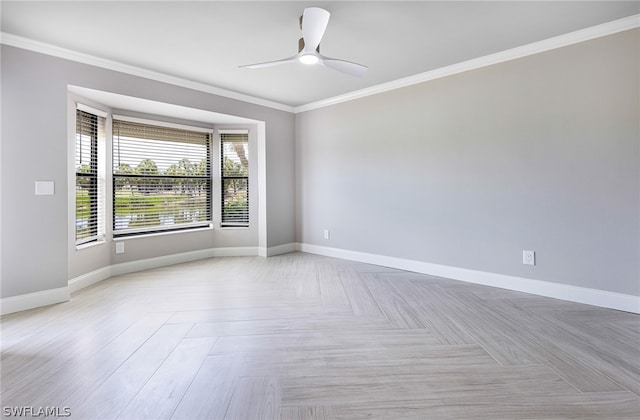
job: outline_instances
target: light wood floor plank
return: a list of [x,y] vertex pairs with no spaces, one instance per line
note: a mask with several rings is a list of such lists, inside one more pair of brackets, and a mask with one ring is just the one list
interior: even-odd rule
[[404,343],[398,346],[378,345],[370,341],[363,341],[363,345],[358,347],[326,349],[328,348],[288,351],[248,352],[243,374],[254,374],[267,376],[279,375],[285,378],[305,378],[318,377],[327,378],[366,377],[370,375],[383,376],[421,375],[428,376],[442,371],[443,366],[454,366],[461,369],[473,369],[481,367],[496,368],[500,366],[480,347],[471,345],[447,346]]
[[482,299],[474,292],[469,293],[458,293],[457,297],[464,298],[464,303],[489,321],[491,325],[503,334],[509,337],[511,341],[518,344],[519,348],[526,348],[537,363],[544,363],[556,369],[564,378],[578,389],[584,392],[596,392],[619,391],[624,390],[621,386],[610,378],[598,371],[596,367],[583,363],[577,355],[582,353],[566,352],[559,344],[566,335],[566,331],[556,335],[549,326],[540,333],[536,334],[531,326],[532,316],[511,308],[499,299],[492,299],[491,310],[488,310]]
[[351,403],[365,403],[379,401],[394,401],[426,399],[431,400],[439,400],[446,398],[461,400],[468,398],[475,398],[491,401],[494,396],[523,397],[533,395],[542,395],[575,393],[575,389],[545,366],[526,366],[488,367],[480,366],[472,369],[454,368],[434,368],[427,374],[419,372],[397,375],[391,370],[385,375],[380,375],[379,371],[372,370],[368,373],[350,376],[337,377],[322,376],[291,378],[283,382],[283,398],[282,405],[331,405]]
[[172,415],[201,367],[216,339],[212,338],[183,339],[172,353],[131,401],[126,408],[118,417],[125,419],[135,418],[142,419],[167,419]]
[[376,323],[360,326],[343,323],[340,330],[300,330],[296,332],[269,334],[262,334],[247,336],[228,336],[220,337],[212,349],[212,354],[222,354],[232,352],[249,352],[298,351],[344,349],[349,350],[365,350],[382,346],[386,348],[405,348],[409,346],[440,345],[439,341],[423,330],[392,330],[387,325],[384,329]]
[[246,419],[263,420],[276,419],[280,417],[281,388],[281,384],[278,377],[241,377],[237,382],[229,408],[224,419],[231,420]]
[[[6,405],[39,405],[46,406],[55,401],[61,405],[77,406],[124,363],[143,344],[169,319],[169,314],[153,313],[144,316],[107,344],[100,348],[93,347],[94,342],[90,339],[82,345],[81,352],[78,357],[70,360],[58,367],[50,370],[48,374],[34,379],[27,383],[21,380],[21,374],[3,375],[2,381],[7,390],[2,395],[2,402]],[[56,355],[46,354],[47,362],[55,365]],[[66,341],[66,336],[60,336],[57,340]]]
[[323,306],[342,306],[351,308],[347,297],[338,271],[327,265],[318,264],[316,267],[322,302]]
[[381,279],[374,275],[364,275],[365,284],[373,297],[393,327],[400,328],[424,328],[424,325],[419,321],[419,317],[412,308],[409,307],[404,299],[392,286],[388,280]]
[[190,324],[173,324],[164,325],[154,334],[133,354],[81,403],[74,404],[74,413],[81,418],[116,418],[139,392],[145,384],[153,375],[180,342],[191,326]]
[[532,351],[509,335],[514,330],[511,328],[504,329],[501,325],[494,325],[490,306],[486,305],[478,307],[465,300],[461,295],[466,292],[466,296],[474,296],[463,289],[453,293],[449,287],[442,288],[439,284],[434,288],[440,288],[448,291],[444,293],[435,293],[430,300],[436,308],[448,314],[476,343],[480,345],[499,362],[504,365],[535,365],[540,363]]
[[336,418],[332,412],[331,407],[327,406],[298,406],[294,407],[281,407],[280,414],[280,420],[328,420]]
[[368,288],[364,284],[362,276],[357,270],[349,269],[342,269],[339,273],[344,290],[354,315],[386,319],[384,314],[371,294]]
[[448,316],[447,311],[444,311],[436,305],[432,305],[431,302],[435,301],[434,296],[439,293],[444,293],[441,288],[435,287],[429,287],[430,282],[426,282],[420,287],[416,286],[415,282],[408,279],[396,278],[392,283],[393,287],[400,293],[419,319],[420,323],[444,344],[469,344],[477,342],[469,334]]
[[208,356],[205,360],[193,381],[187,390],[171,418],[176,419],[223,419],[229,406],[235,384],[238,380],[238,374],[246,355],[239,353],[232,354]]
[[435,419],[476,419],[483,420],[506,419],[574,419],[589,420],[618,419],[637,420],[640,408],[634,395],[630,393],[591,393],[589,394],[541,396],[534,395],[521,397],[510,395],[490,401],[484,398],[466,398],[462,401],[449,399],[435,400],[427,399],[396,401],[383,400],[364,404],[335,405],[331,407],[331,419],[341,420],[376,419],[408,419],[412,420]]

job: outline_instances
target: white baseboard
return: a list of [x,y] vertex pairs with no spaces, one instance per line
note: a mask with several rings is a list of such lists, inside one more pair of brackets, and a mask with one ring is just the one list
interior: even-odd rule
[[299,251],[366,263],[425,274],[522,292],[569,301],[640,314],[640,297],[632,295],[556,283],[481,271],[398,258],[309,244],[297,243],[296,247]]
[[226,248],[213,248],[213,255],[210,257],[228,257],[251,256],[258,256],[259,252],[258,247],[228,247]]
[[3,315],[58,303],[69,301],[71,294],[91,285],[116,275],[126,274],[156,268],[203,259],[215,257],[242,256],[258,256],[258,247],[226,247],[224,248],[214,248],[176,254],[110,265],[79,276],[69,280],[66,287],[4,298],[0,300],[0,315]]
[[640,297],[631,295],[499,274],[373,254],[301,243],[291,243],[268,248],[244,247],[214,248],[112,265],[82,275],[70,280],[67,287],[58,288],[0,299],[0,315],[2,315],[67,301],[72,293],[115,275],[124,274],[212,257],[241,256],[256,256],[261,251],[270,256],[299,251],[377,265],[495,287],[602,307],[640,314]]
[[258,252],[257,247],[226,247],[222,248],[213,248],[163,256],[128,262],[111,265],[111,276],[131,273],[151,269],[203,259],[217,257],[242,256],[256,256]]
[[264,256],[268,257],[278,255],[284,254],[297,251],[297,244],[295,243],[287,243],[289,244],[285,244],[277,246],[270,247],[266,249],[266,252]]
[[68,290],[70,294],[101,281],[106,279],[112,276],[111,266],[107,266],[79,276],[69,280],[68,285]]
[[51,289],[42,291],[4,298],[0,299],[0,315],[3,315],[58,303],[69,301],[70,297],[68,287],[63,287],[61,288]]

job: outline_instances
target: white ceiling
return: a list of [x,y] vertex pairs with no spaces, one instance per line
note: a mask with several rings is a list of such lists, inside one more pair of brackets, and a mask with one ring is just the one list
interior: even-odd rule
[[[121,1],[117,2],[75,1],[1,1],[1,32],[124,64],[294,107],[330,98],[567,33],[640,13],[640,1],[534,1],[463,2],[459,1],[316,1],[260,1],[256,2],[238,1]],[[285,58],[297,53],[297,41],[301,35],[297,20],[307,6],[323,7],[332,14],[320,48],[324,55],[368,65],[369,71],[362,79],[354,78],[323,67],[295,63],[264,69],[240,69],[240,65]]]

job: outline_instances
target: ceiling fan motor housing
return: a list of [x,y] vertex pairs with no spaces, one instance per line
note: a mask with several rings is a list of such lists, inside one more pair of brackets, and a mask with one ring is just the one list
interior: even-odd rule
[[[304,38],[300,38],[298,42],[298,53],[302,52],[305,46]],[[320,45],[318,45],[315,52],[320,53]]]

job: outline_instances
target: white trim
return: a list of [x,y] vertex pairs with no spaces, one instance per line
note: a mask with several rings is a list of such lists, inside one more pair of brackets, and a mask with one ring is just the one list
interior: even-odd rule
[[294,112],[298,113],[321,108],[398,89],[484,67],[509,61],[564,47],[597,38],[606,36],[640,27],[640,13],[628,17],[576,31],[544,40],[458,63],[371,87],[311,103],[295,107]]
[[164,74],[158,72],[137,67],[59,47],[46,43],[29,39],[5,32],[0,32],[0,43],[5,45],[28,50],[65,59],[148,79],[183,87],[257,105],[263,106],[288,112],[293,112],[294,107],[243,94],[214,86]]
[[0,299],[0,315],[4,315],[16,312],[23,311],[44,306],[65,302],[70,300],[69,292],[67,287],[62,287],[60,288],[52,289],[4,298]]
[[289,243],[285,244],[271,247],[264,249],[264,255],[260,255],[262,256],[269,257],[288,253],[297,251],[297,243]]
[[183,130],[188,131],[203,133],[205,133],[213,135],[214,129],[188,125],[167,122],[165,121],[134,117],[123,115],[113,114],[111,118],[115,121],[119,121],[150,125]]
[[84,288],[99,282],[103,280],[107,279],[112,276],[111,266],[107,266],[84,274],[74,278],[68,281],[68,292],[73,293],[78,291]]
[[456,267],[386,256],[302,243],[297,243],[296,247],[299,251],[360,262],[393,268],[489,286],[569,301],[640,314],[640,296],[629,295],[625,294],[531,279]]
[[258,252],[256,247],[227,247],[223,248],[213,248],[176,254],[169,255],[128,262],[111,265],[111,272],[112,276],[131,273],[193,261],[203,259],[218,257],[245,256],[257,256]]
[[258,256],[258,247],[226,247],[224,248],[214,248],[212,257],[228,257],[251,256]]
[[[111,239],[115,242],[119,242],[144,238],[173,235],[207,231],[214,231],[213,222],[209,222],[209,225],[200,225],[196,222],[190,229],[183,229],[159,231],[155,227],[146,228],[146,233],[144,228],[139,230],[120,231]],[[188,227],[192,224],[183,223],[185,224],[180,224],[180,227]],[[138,233],[135,235],[131,235],[131,233]]]
[[79,102],[76,102],[76,108],[79,110],[99,116],[106,119],[108,117],[108,113],[105,111],[89,106]]
[[[267,248],[268,225],[267,220],[267,169],[266,161],[267,157],[266,140],[266,126],[265,122],[258,122],[256,128],[255,133],[256,137],[258,162],[257,167],[257,176],[258,190],[257,199],[258,215],[257,220],[258,226],[258,254],[266,257],[266,251],[263,255],[262,250]],[[220,185],[219,181],[217,184]]]
[[218,134],[249,134],[249,130],[247,129],[219,129],[218,132]]

